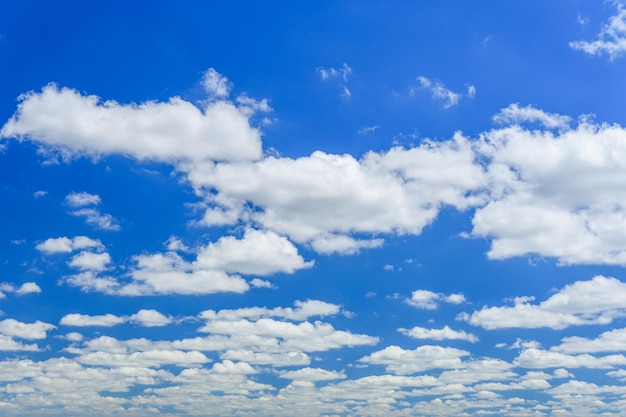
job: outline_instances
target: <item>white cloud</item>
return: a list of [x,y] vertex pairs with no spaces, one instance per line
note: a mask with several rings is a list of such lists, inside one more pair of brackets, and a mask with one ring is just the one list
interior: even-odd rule
[[538,304],[531,304],[527,298],[518,298],[514,306],[492,307],[485,307],[469,315],[463,315],[459,318],[466,321],[473,325],[481,326],[487,329],[518,328],[542,328],[563,329],[570,326],[594,324],[607,324],[612,322],[614,318],[626,316],[626,284],[614,278],[598,276],[588,281],[577,281],[564,287],[546,300]]
[[13,337],[2,334],[0,334],[0,351],[38,351],[41,349],[35,344],[25,344],[21,342],[14,340]]
[[313,267],[313,261],[307,262],[298,254],[298,250],[288,239],[270,231],[261,231],[247,228],[242,239],[238,239],[232,236],[221,237],[217,242],[211,243],[200,251],[194,264],[197,268],[204,269],[220,270],[230,273],[251,274],[265,276],[279,272],[292,273],[299,269]]
[[61,325],[70,326],[81,327],[94,326],[109,327],[124,323],[126,319],[112,314],[98,315],[86,315],[75,313],[66,315],[61,318],[60,323]]
[[218,98],[225,98],[229,96],[232,86],[226,77],[222,75],[212,68],[209,68],[204,74],[202,80],[202,84],[206,92],[211,96]]
[[[32,92],[21,95],[17,111],[0,131],[1,138],[28,139],[59,152],[66,157],[86,155],[93,157],[111,154],[127,155],[140,160],[145,159],[170,162],[185,160],[244,160],[261,158],[260,132],[250,127],[248,120],[232,103],[225,101],[210,102],[203,110],[180,98],[175,97],[166,102],[146,102],[139,104],[120,104],[112,100],[103,102],[99,97],[81,95],[78,91],[49,84],[40,93]],[[220,86],[212,92],[224,93]]]
[[534,254],[556,258],[560,264],[626,264],[626,185],[622,179],[626,174],[626,164],[621,156],[626,153],[626,130],[620,126],[595,124],[582,120],[577,128],[557,132],[523,129],[519,125],[485,132],[476,144],[476,151],[489,160],[488,170],[491,178],[490,197],[486,205],[476,210],[472,220],[472,236],[492,239],[489,258],[498,259]]
[[620,354],[597,357],[587,354],[573,355],[569,355],[558,352],[548,351],[537,349],[525,349],[515,360],[515,365],[519,367],[540,369],[547,368],[582,368],[603,369],[626,365],[626,357]]
[[463,294],[451,294],[446,296],[445,294],[437,293],[427,290],[417,290],[412,292],[411,298],[406,300],[407,304],[420,309],[435,310],[438,306],[438,302],[446,302],[452,304],[460,304],[465,302],[465,298]]
[[263,288],[274,289],[278,288],[275,285],[268,281],[257,278],[255,278],[250,281],[250,285],[255,288]]
[[345,379],[346,377],[345,372],[330,371],[318,368],[313,368],[307,367],[294,371],[290,371],[279,373],[280,377],[293,380],[304,381],[323,381],[330,380]]
[[156,310],[152,309],[148,310],[142,309],[128,318],[129,321],[134,322],[146,327],[160,327],[165,326],[173,322],[172,318],[164,315]]
[[626,51],[626,8],[623,1],[613,1],[618,11],[615,15],[610,18],[608,23],[602,26],[596,40],[590,41],[578,41],[570,42],[569,46],[575,50],[579,50],[590,55],[608,55],[610,62],[622,56]]
[[514,103],[500,110],[500,112],[493,116],[493,122],[501,124],[506,124],[539,123],[548,129],[559,128],[567,128],[571,120],[570,117],[553,113],[549,113],[531,106],[520,107],[518,103]]
[[[462,209],[478,204],[482,197],[472,193],[485,184],[486,178],[482,168],[474,163],[474,155],[469,142],[458,135],[454,140],[446,142],[425,142],[419,147],[408,149],[397,147],[381,153],[370,152],[359,161],[348,155],[333,155],[318,151],[309,156],[296,159],[269,157],[257,162],[195,165],[181,168],[188,172],[188,177],[197,190],[216,190],[220,199],[215,199],[213,191],[208,195],[207,202],[212,205],[211,214],[217,211],[230,214],[219,217],[220,223],[228,218],[233,222],[239,219],[252,221],[267,229],[286,235],[297,243],[311,243],[313,248],[323,253],[334,251],[350,253],[362,247],[379,246],[382,242],[379,238],[358,240],[349,235],[354,233],[371,234],[380,233],[419,234],[422,228],[434,220],[441,206],[449,205]],[[256,210],[247,209],[246,202],[252,203]]]
[[617,352],[626,351],[626,328],[622,328],[604,332],[594,339],[584,338],[585,337],[572,336],[563,338],[561,344],[552,348],[551,350],[566,353],[585,353],[608,352]]
[[11,318],[0,321],[0,334],[12,337],[16,337],[24,339],[45,339],[48,331],[56,328],[54,325],[37,320],[35,323],[24,323]]
[[461,330],[459,331],[451,329],[448,325],[441,329],[430,329],[417,326],[410,329],[398,329],[404,334],[415,339],[445,340],[465,340],[474,343],[478,341],[478,338],[474,335]]
[[35,192],[34,191],[33,196],[36,200],[37,199],[41,198],[47,195],[48,193],[47,191],[43,190],[39,190]]
[[73,238],[62,237],[56,238],[50,238],[41,243],[36,246],[36,249],[47,254],[62,253],[69,253],[76,250],[91,248],[102,249],[103,247],[102,243],[98,240],[91,239],[85,236],[77,236]]
[[115,231],[119,231],[121,228],[116,222],[112,215],[108,214],[103,214],[98,210],[94,208],[82,208],[82,209],[71,211],[70,214],[74,216],[80,217],[84,217],[87,224],[97,229]]
[[34,282],[27,282],[18,287],[11,283],[4,283],[0,284],[0,298],[5,298],[4,292],[9,293],[13,293],[19,296],[36,293],[41,293],[41,288]]
[[72,207],[79,207],[97,205],[101,204],[101,199],[98,195],[92,194],[85,192],[72,192],[65,197],[66,203]]
[[321,317],[335,315],[340,312],[340,306],[322,301],[318,300],[308,300],[304,301],[295,301],[296,308],[288,307],[278,307],[271,309],[263,307],[255,307],[232,310],[227,309],[218,311],[211,310],[207,310],[200,313],[200,318],[211,320],[219,320],[234,321],[242,319],[250,319],[255,320],[264,317],[274,317],[283,318],[296,321],[304,321],[311,317],[319,316]]
[[83,270],[102,271],[106,269],[108,264],[112,261],[109,254],[105,252],[101,253],[96,253],[83,251],[78,254],[74,255],[68,264],[69,266]]
[[472,85],[468,86],[467,94],[456,93],[446,87],[441,81],[435,80],[431,80],[423,76],[420,76],[416,78],[420,84],[420,88],[428,90],[431,94],[433,99],[443,101],[446,109],[454,106],[458,104],[461,98],[465,97],[472,98],[476,95],[476,87]]
[[361,362],[377,365],[385,365],[388,372],[399,374],[411,374],[432,369],[455,369],[464,367],[461,358],[469,355],[469,352],[453,348],[449,348],[438,346],[424,345],[412,350],[406,350],[396,346],[390,346],[358,360]]
[[345,63],[343,63],[341,68],[337,69],[332,67],[327,69],[325,68],[317,68],[317,71],[323,81],[339,78],[342,82],[339,84],[339,88],[341,91],[341,96],[348,98],[350,98],[352,94],[347,85],[348,81],[348,77],[352,72],[352,68]]

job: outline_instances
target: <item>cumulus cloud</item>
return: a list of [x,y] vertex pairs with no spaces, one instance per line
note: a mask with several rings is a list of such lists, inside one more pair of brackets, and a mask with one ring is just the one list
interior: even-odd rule
[[537,304],[532,304],[530,299],[524,297],[516,299],[514,306],[490,307],[485,307],[470,314],[461,315],[459,318],[472,324],[489,329],[516,328],[543,328],[562,329],[572,326],[595,324],[609,324],[617,317],[626,316],[626,284],[614,278],[597,276],[588,281],[577,281],[564,287],[546,300]]
[[358,360],[361,362],[376,365],[384,365],[388,371],[398,374],[411,374],[432,369],[454,369],[464,367],[461,358],[469,355],[469,352],[460,349],[428,345],[424,345],[412,350],[406,350],[396,346],[390,346]]
[[547,112],[531,106],[520,107],[518,103],[514,103],[500,110],[500,112],[493,116],[493,122],[501,124],[511,124],[534,123],[539,123],[548,129],[559,128],[564,128],[568,127],[571,120],[571,117]]
[[76,250],[92,248],[95,249],[102,249],[103,247],[102,243],[98,240],[91,239],[85,236],[77,236],[73,238],[64,237],[54,238],[50,238],[36,245],[36,249],[46,254],[65,253],[70,253]]
[[526,349],[521,352],[514,362],[516,366],[527,368],[543,369],[544,368],[580,368],[605,369],[626,365],[626,356],[619,354],[611,355],[600,357],[596,357],[588,354],[570,355],[558,352],[535,349]]
[[161,327],[172,323],[173,319],[153,309],[141,309],[137,313],[127,316],[120,316],[112,314],[96,315],[87,315],[76,313],[68,314],[62,317],[60,321],[60,325],[79,327],[88,327],[92,326],[105,327],[110,327],[126,323],[134,323],[146,327]]
[[342,379],[346,378],[345,372],[330,371],[323,369],[306,367],[295,371],[291,371],[283,372],[279,374],[281,378],[283,378],[300,381],[312,381],[310,382]]
[[[379,238],[356,240],[351,233],[369,234],[380,233],[419,234],[422,228],[434,220],[440,207],[448,205],[463,209],[478,204],[482,198],[473,192],[484,185],[487,178],[481,167],[475,164],[472,149],[468,141],[459,136],[448,142],[426,142],[419,147],[408,149],[397,147],[381,153],[369,152],[360,161],[349,155],[333,155],[318,151],[309,156],[296,159],[269,157],[257,162],[195,165],[188,167],[188,178],[197,189],[218,191],[219,200],[210,195],[208,202],[215,206],[209,210],[232,215],[219,217],[218,225],[228,218],[233,222],[246,218],[268,229],[284,234],[298,243],[311,243],[313,248],[325,253],[336,251],[350,253],[362,247],[376,247],[383,243]],[[246,202],[254,204],[255,210],[249,210]]]
[[46,339],[47,331],[57,328],[54,325],[37,320],[35,323],[25,323],[9,318],[4,320],[0,321],[0,334],[2,334],[11,337],[15,337],[25,339]]
[[626,204],[626,187],[621,179],[626,173],[626,160],[620,156],[626,152],[626,130],[620,126],[595,124],[582,120],[578,127],[554,133],[549,130],[528,130],[516,125],[484,133],[476,150],[490,160],[488,168],[492,180],[488,203],[477,209],[472,220],[472,236],[491,238],[490,258],[497,259],[534,254],[556,258],[560,264],[613,264],[622,265],[626,263]]
[[569,45],[572,49],[578,50],[590,55],[606,55],[612,61],[622,56],[626,51],[626,7],[623,1],[614,1],[617,10],[615,15],[610,17],[609,22],[603,25],[596,39],[592,41],[587,41],[583,40],[570,42]]
[[[250,126],[247,118],[230,102],[223,100],[212,102],[202,109],[180,98],[175,97],[166,102],[146,102],[139,104],[121,104],[111,100],[103,102],[99,97],[82,95],[78,91],[49,84],[39,92],[29,92],[21,96],[17,111],[0,131],[0,137],[32,141],[57,151],[66,157],[85,155],[91,157],[112,154],[127,155],[140,160],[150,160],[172,162],[183,160],[244,160],[261,158],[260,132]],[[221,94],[226,92],[219,85],[212,90]],[[212,88],[209,81],[205,81],[205,87]]]
[[11,283],[5,283],[0,284],[0,298],[5,298],[4,293],[11,293],[15,294],[19,296],[36,293],[41,293],[42,291],[38,284],[34,282],[27,282],[18,287]]
[[247,229],[242,239],[238,239],[233,236],[222,237],[214,243],[210,243],[206,247],[199,251],[195,265],[199,268],[220,270],[230,273],[251,274],[265,276],[279,272],[292,273],[297,270],[313,266],[313,262],[307,262],[298,254],[298,250],[288,239],[270,231],[261,231],[253,229]]
[[[222,292],[243,293],[251,287],[239,274],[267,276],[278,273],[292,273],[299,269],[308,268],[314,265],[312,261],[307,262],[300,256],[296,247],[286,238],[274,232],[251,229],[247,229],[240,239],[233,236],[225,236],[198,249],[195,261],[188,261],[174,251],[152,254],[144,254],[133,257],[134,266],[126,276],[118,278],[99,275],[92,272],[103,272],[111,259],[107,253],[94,254],[86,252],[76,255],[69,264],[86,272],[65,277],[65,282],[88,291],[99,291],[111,294],[132,296],[160,294],[206,294]],[[253,286],[272,286],[255,279]],[[170,249],[180,249],[180,245],[170,245]]]
[[420,309],[433,310],[438,307],[438,302],[444,302],[452,304],[460,304],[466,301],[463,294],[453,294],[447,295],[426,290],[417,290],[412,292],[411,298],[406,300],[407,304]]
[[106,269],[107,265],[111,262],[111,258],[109,254],[105,252],[101,253],[96,253],[83,251],[78,254],[74,255],[68,264],[69,266],[83,270],[102,271]]
[[[472,85],[468,85],[466,94],[454,92],[446,87],[441,81],[429,79],[423,76],[419,76],[417,79],[420,84],[420,88],[428,90],[431,94],[433,99],[444,102],[442,103],[445,109],[458,105],[460,99],[464,97],[473,98],[476,93],[476,87]],[[414,94],[413,89],[411,94]]]
[[211,96],[218,98],[224,98],[229,96],[232,85],[226,77],[219,73],[213,68],[209,68],[204,74],[202,78],[202,84],[206,92]]
[[441,329],[430,329],[417,326],[410,329],[398,329],[404,334],[415,339],[445,340],[464,340],[473,343],[477,342],[478,338],[474,335],[461,330],[454,330],[447,326]]
[[65,197],[66,203],[72,207],[81,207],[86,206],[97,205],[101,203],[101,199],[99,195],[92,194],[85,192],[72,192]]
[[586,353],[609,352],[617,352],[626,351],[626,328],[621,328],[604,332],[594,339],[576,336],[564,337],[561,344],[552,348],[551,350],[570,354],[573,353]]

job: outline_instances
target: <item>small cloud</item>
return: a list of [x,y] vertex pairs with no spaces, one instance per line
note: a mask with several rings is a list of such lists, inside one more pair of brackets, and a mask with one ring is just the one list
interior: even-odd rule
[[80,207],[97,205],[101,203],[101,199],[99,195],[87,193],[87,192],[73,192],[68,194],[65,199],[67,204],[72,207]]
[[[428,90],[434,100],[443,101],[443,105],[445,109],[458,105],[460,99],[464,97],[472,98],[476,95],[476,87],[472,85],[467,86],[467,94],[457,93],[445,87],[445,86],[440,80],[431,80],[423,76],[420,76],[416,78],[420,84],[420,89]],[[411,90],[411,95],[415,95],[415,90]]]
[[389,264],[387,264],[383,266],[383,269],[386,271],[392,271],[394,270],[394,266]]
[[228,79],[224,76],[219,73],[213,68],[209,68],[204,74],[202,80],[202,84],[207,94],[213,98],[225,98],[229,96],[232,86]]
[[255,278],[250,281],[250,285],[253,287],[258,288],[263,288],[274,289],[278,288],[275,285],[268,281],[257,278]]
[[466,300],[464,295],[459,293],[447,295],[426,290],[417,290],[412,293],[411,298],[406,300],[407,304],[420,309],[433,310],[437,309],[439,301],[451,304],[463,304]]
[[588,24],[589,22],[589,18],[578,15],[577,17],[577,21],[579,25],[584,26]]
[[571,120],[571,118],[567,116],[554,113],[549,113],[531,106],[520,107],[519,103],[513,103],[499,111],[492,119],[495,123],[503,125],[527,123],[538,123],[549,129],[558,128],[563,129],[568,127]]
[[364,127],[358,130],[358,134],[363,135],[373,133],[378,129],[381,127],[379,125],[375,125],[373,126]]
[[33,193],[33,197],[36,199],[38,199],[47,195],[48,195],[48,192],[44,190],[40,190]]
[[341,92],[341,96],[346,98],[350,98],[352,94],[347,85],[348,83],[348,77],[352,72],[352,68],[345,63],[343,63],[342,67],[338,69],[332,68],[323,68],[319,67],[316,69],[322,80],[325,81],[335,79],[341,80],[338,86]]
[[78,217],[84,217],[87,224],[97,229],[103,230],[116,231],[122,230],[121,228],[116,222],[112,215],[108,214],[101,214],[99,210],[92,208],[83,208],[85,209],[76,210],[69,213],[72,215]]

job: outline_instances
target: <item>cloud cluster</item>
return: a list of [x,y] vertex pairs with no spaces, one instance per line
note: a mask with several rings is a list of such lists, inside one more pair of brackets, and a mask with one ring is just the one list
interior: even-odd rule
[[[618,125],[598,124],[583,116],[573,128],[569,117],[513,103],[493,117],[498,127],[470,138],[458,132],[449,140],[424,140],[418,145],[367,153],[359,158],[320,151],[297,158],[262,155],[259,131],[249,125],[250,112],[268,110],[262,101],[229,98],[230,84],[215,71],[208,71],[203,82],[213,98],[202,108],[176,98],[167,103],[121,105],[52,86],[23,95],[16,114],[3,126],[1,136],[34,141],[42,148],[56,150],[67,156],[119,154],[173,164],[195,190],[206,210],[200,222],[208,226],[240,225],[264,235],[273,250],[282,244],[284,259],[273,258],[265,271],[252,261],[224,258],[223,265],[207,265],[212,272],[197,269],[203,257],[194,263],[185,262],[171,254],[137,257],[134,292],[190,292],[164,286],[163,275],[150,269],[152,264],[189,286],[207,281],[198,275],[209,274],[217,284],[203,292],[222,291],[226,286],[243,292],[249,285],[229,273],[268,275],[277,271],[286,272],[310,266],[295,255],[293,243],[305,245],[321,254],[339,253],[349,254],[383,245],[386,235],[420,234],[423,228],[434,221],[443,207],[472,211],[472,231],[462,231],[464,236],[489,239],[491,246],[487,256],[494,259],[533,255],[555,258],[560,264],[626,264],[626,187],[621,179],[626,175],[626,129]],[[106,229],[106,220],[94,208],[99,196],[86,193],[72,193],[67,204],[82,205],[73,212]],[[206,247],[206,254],[228,247],[236,258],[241,246],[234,237]],[[322,70],[321,76],[338,76],[339,71]],[[107,283],[82,277],[94,287]],[[68,252],[68,242],[50,242],[46,245],[63,245]]]
[[[445,87],[445,86],[441,81],[429,79],[423,76],[419,76],[417,79],[420,84],[419,88],[428,90],[431,94],[433,99],[443,102],[443,105],[445,109],[458,105],[461,98],[466,97],[471,99],[476,95],[476,87],[472,85],[467,86],[467,94],[457,93]],[[415,94],[415,90],[411,90],[411,94]]]

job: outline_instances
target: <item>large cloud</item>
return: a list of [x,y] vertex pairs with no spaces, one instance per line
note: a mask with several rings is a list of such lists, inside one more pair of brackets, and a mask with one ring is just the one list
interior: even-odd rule
[[78,91],[50,84],[38,92],[30,92],[21,96],[17,112],[2,128],[0,136],[29,139],[58,150],[64,155],[78,155],[97,156],[111,154],[123,154],[139,159],[148,159],[160,161],[195,160],[209,159],[214,160],[238,160],[257,159],[261,157],[260,132],[250,126],[248,119],[235,105],[226,100],[212,101],[202,109],[187,101],[175,97],[166,102],[146,102],[139,104],[121,104],[114,101],[102,101],[99,97],[82,95]]
[[614,278],[597,276],[591,280],[587,281],[578,281],[568,285],[541,303],[532,305],[533,297],[520,297],[514,300],[515,304],[511,306],[493,307],[485,307],[471,314],[460,315],[460,318],[474,325],[481,326],[487,329],[518,328],[543,328],[562,329],[572,326],[594,324],[609,324],[616,318],[626,315],[626,284]]

